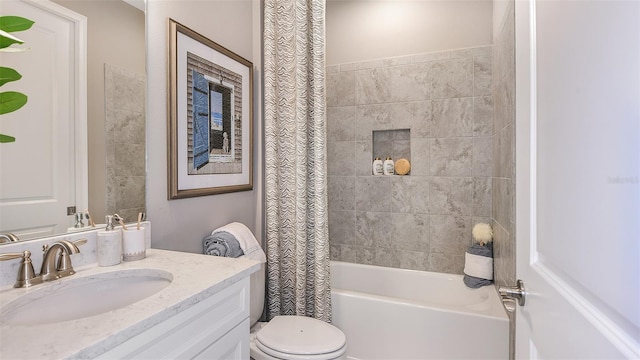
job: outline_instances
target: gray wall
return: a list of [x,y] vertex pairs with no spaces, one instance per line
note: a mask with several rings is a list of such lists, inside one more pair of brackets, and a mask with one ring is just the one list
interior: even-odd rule
[[[488,46],[329,66],[327,80],[328,120],[329,224],[332,259],[336,260],[395,267],[462,274],[465,250],[471,243],[471,228],[477,222],[489,222],[492,214],[492,166],[493,160],[492,105],[492,48]],[[396,139],[395,151],[399,154],[408,146],[412,168],[407,176],[372,176],[371,169],[373,157],[392,155],[373,148],[372,131],[409,129],[409,139]]]
[[[202,253],[202,239],[214,229],[232,221],[238,221],[247,225],[261,240],[262,228],[262,167],[258,165],[262,162],[262,124],[260,108],[261,66],[261,31],[260,2],[248,0],[222,1],[169,1],[149,0],[147,4],[147,67],[148,81],[147,120],[147,203],[149,220],[153,222],[152,233],[152,247],[198,253]],[[235,193],[167,201],[167,49],[168,18],[172,18],[254,63],[254,190]]]
[[432,0],[426,1],[404,0],[327,0],[326,12],[327,62],[331,64],[347,63],[412,54],[427,53],[444,50],[479,46],[492,44],[492,0]]

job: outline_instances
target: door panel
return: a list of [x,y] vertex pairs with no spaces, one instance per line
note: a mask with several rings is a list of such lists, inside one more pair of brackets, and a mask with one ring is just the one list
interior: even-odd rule
[[639,358],[640,351],[640,190],[640,3],[628,1],[530,1],[516,1],[516,130],[517,274],[525,282],[528,293],[526,306],[518,308],[516,352],[518,358]]
[[4,232],[12,232],[22,239],[31,238],[67,232],[67,227],[73,225],[74,216],[67,216],[67,206],[75,206],[79,212],[87,208],[86,137],[86,18],[53,3],[22,0],[2,0],[2,15],[14,15],[26,17],[36,22],[31,29],[15,34],[26,43],[20,46],[30,49],[23,53],[0,53],[1,66],[15,69],[23,76],[20,80],[5,84],[1,91],[20,91],[28,96],[28,103],[17,111],[0,116],[0,133],[16,136],[16,142],[0,144],[0,229]]

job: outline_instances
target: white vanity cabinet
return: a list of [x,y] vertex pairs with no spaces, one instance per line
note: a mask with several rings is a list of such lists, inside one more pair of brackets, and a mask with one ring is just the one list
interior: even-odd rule
[[249,278],[245,278],[206,299],[176,314],[164,321],[135,336],[97,357],[97,359],[249,359]]
[[[9,283],[0,288],[0,359],[188,359],[249,359],[250,275],[260,269],[260,263],[246,258],[229,258],[148,248],[146,259],[124,262],[115,266],[101,267],[94,263],[77,267],[75,275],[29,288],[14,289],[12,284],[15,280],[15,268]],[[101,284],[96,279],[126,278],[132,274],[163,274],[164,279],[172,279],[169,285],[141,300],[89,315],[85,314],[74,317],[71,310],[65,319],[52,321],[33,319],[28,322],[12,323],[2,319],[12,306],[13,301],[23,301],[27,304],[35,298],[43,301],[57,293],[57,289],[75,289],[73,284]],[[125,292],[129,290],[95,287],[100,294],[116,303],[127,296],[111,296],[120,291]],[[92,300],[80,297],[64,304],[68,308],[83,311],[93,308],[82,306]],[[85,249],[95,246],[95,238],[83,233],[89,241]],[[29,242],[29,251],[37,252],[36,242]],[[38,341],[31,341],[36,333]],[[51,300],[55,307],[55,295]]]

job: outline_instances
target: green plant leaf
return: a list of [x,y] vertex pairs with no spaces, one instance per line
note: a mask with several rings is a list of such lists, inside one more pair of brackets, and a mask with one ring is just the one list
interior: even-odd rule
[[10,68],[2,67],[0,67],[0,87],[8,82],[15,81],[21,79],[22,76],[15,70]]
[[0,134],[0,143],[6,143],[15,142],[15,137],[10,136],[8,135]]
[[9,32],[14,32],[27,30],[31,28],[34,23],[34,21],[22,17],[16,16],[0,16],[0,29]]
[[9,91],[0,93],[0,114],[4,114],[9,113],[15,111],[19,109],[26,104],[27,100],[28,99],[26,95],[18,92]]
[[0,33],[0,49],[6,48],[14,44],[21,44],[24,42],[23,41],[17,38],[13,37],[8,37]]

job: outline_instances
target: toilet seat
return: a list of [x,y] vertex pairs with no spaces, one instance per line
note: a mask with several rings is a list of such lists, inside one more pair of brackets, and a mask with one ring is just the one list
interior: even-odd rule
[[276,316],[256,333],[255,340],[256,347],[268,355],[279,359],[292,360],[330,360],[340,358],[346,351],[346,337],[342,331],[335,327],[322,321],[313,318],[301,316]]

